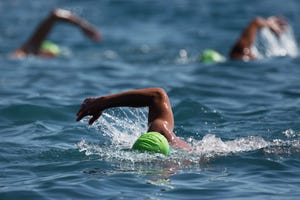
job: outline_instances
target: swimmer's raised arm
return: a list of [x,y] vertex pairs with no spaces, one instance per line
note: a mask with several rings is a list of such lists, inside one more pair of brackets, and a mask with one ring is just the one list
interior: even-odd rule
[[173,132],[174,127],[174,123],[173,114],[169,99],[167,95],[163,89],[159,88],[149,88],[147,89],[133,90],[121,93],[104,96],[96,98],[89,98],[85,99],[80,109],[77,114],[77,121],[89,115],[93,117],[89,120],[89,124],[91,124],[101,116],[102,112],[106,109],[116,107],[149,107],[148,120],[148,131],[155,131],[160,133],[165,136],[170,144],[174,147],[187,149],[191,148],[189,144],[178,138],[176,136]]
[[254,43],[258,30],[262,28],[267,26],[267,24],[266,20],[260,17],[256,17],[256,18],[252,20],[244,30],[232,49],[230,53],[230,58],[233,59],[242,59],[244,60],[255,59],[254,55],[251,52],[250,48],[253,43]]
[[173,131],[174,125],[173,115],[169,100],[164,90],[160,88],[149,88],[147,89],[133,90],[125,92],[104,96],[96,98],[89,98],[85,99],[77,115],[77,121],[81,120],[85,116],[91,115],[92,117],[89,122],[90,125],[101,116],[102,112],[106,109],[116,107],[149,107],[148,122],[150,126],[155,120],[159,119],[165,121],[167,124],[168,129]]
[[96,41],[100,40],[101,38],[100,33],[90,24],[86,21],[78,17],[70,12],[71,11],[60,9],[55,9],[43,20],[41,21],[39,25],[28,40],[18,49],[13,53],[13,55],[18,56],[24,56],[27,54],[39,54],[39,51],[42,43],[46,38],[49,34],[51,30],[56,22],[65,22],[73,24],[81,28],[84,33],[90,38]]
[[244,60],[251,60],[256,59],[254,55],[252,54],[251,49],[252,44],[255,42],[257,32],[262,28],[266,27],[267,28],[268,28],[276,34],[278,35],[284,31],[287,24],[286,20],[280,17],[276,17],[272,16],[267,19],[264,19],[260,17],[257,17],[252,20],[244,30],[239,38],[233,47],[230,53],[230,57],[231,59]]

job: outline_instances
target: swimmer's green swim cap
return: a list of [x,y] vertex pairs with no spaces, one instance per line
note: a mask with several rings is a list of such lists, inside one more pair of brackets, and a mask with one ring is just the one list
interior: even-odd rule
[[48,52],[54,55],[54,56],[58,56],[61,52],[61,50],[59,46],[52,42],[47,40],[44,40],[42,44],[40,50],[44,52]]
[[136,141],[132,147],[132,149],[137,150],[144,152],[159,153],[161,153],[165,155],[169,155],[170,151],[170,147],[168,142],[166,138],[164,136],[157,132],[149,132],[140,136]]
[[221,55],[221,54],[214,50],[210,49],[207,49],[202,52],[200,57],[200,61],[205,63],[214,62],[224,62],[226,60],[224,56]]

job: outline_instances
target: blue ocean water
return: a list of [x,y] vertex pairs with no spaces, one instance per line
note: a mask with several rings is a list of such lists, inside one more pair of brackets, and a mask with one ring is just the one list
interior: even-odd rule
[[[0,2],[1,19],[0,24],[0,96],[0,199],[201,199],[299,199],[300,147],[300,67],[300,57],[284,57],[268,58],[250,62],[228,61],[223,63],[205,64],[198,61],[201,50],[212,48],[227,56],[231,47],[247,23],[255,16],[281,15],[286,17],[294,31],[296,40],[300,42],[300,2],[296,0],[283,1],[275,0],[253,1],[231,0],[203,0],[199,1],[171,0],[160,1],[152,0],[105,0],[101,1],[67,0],[37,1],[8,0]],[[168,157],[128,151],[139,134],[146,131],[147,109],[120,108],[110,109],[92,126],[87,125],[88,118],[76,123],[76,114],[84,98],[146,87],[163,87],[169,95],[174,113],[176,134],[193,145],[193,151],[189,153],[176,150]],[[102,34],[103,40],[97,44],[89,40],[74,26],[57,23],[49,38],[60,45],[65,53],[56,59],[45,59],[31,56],[24,59],[14,59],[9,54],[26,40],[39,22],[52,9],[57,7],[68,9],[97,26]]]

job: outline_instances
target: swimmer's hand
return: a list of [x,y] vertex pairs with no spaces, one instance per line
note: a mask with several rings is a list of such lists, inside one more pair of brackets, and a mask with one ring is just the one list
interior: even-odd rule
[[86,25],[82,25],[81,28],[84,34],[91,39],[95,41],[99,41],[101,40],[101,36],[99,32],[94,28],[92,26],[88,25],[84,24]]
[[89,121],[89,125],[92,125],[101,115],[103,111],[104,110],[100,109],[97,103],[97,98],[89,98],[85,99],[81,106],[81,107],[77,114],[77,119],[75,120],[79,121],[86,116],[92,116],[92,117]]

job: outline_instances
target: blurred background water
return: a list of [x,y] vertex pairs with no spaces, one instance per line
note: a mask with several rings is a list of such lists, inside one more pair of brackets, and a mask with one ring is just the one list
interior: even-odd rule
[[[181,0],[158,1],[154,0],[105,0],[101,1],[67,0],[37,1],[5,0],[0,2],[0,63],[1,67],[0,84],[0,135],[0,199],[267,199],[297,199],[299,195],[300,111],[299,57],[280,57],[263,59],[251,62],[227,61],[223,63],[207,64],[199,62],[199,56],[202,50],[212,48],[228,57],[230,49],[247,23],[256,16],[280,15],[286,17],[294,31],[296,42],[299,42],[300,3],[296,0],[282,1],[276,0],[250,1],[234,0],[230,1],[218,0],[187,1]],[[192,144],[194,149],[192,153],[174,151],[169,157],[135,153],[128,150],[140,133],[146,131],[147,109],[118,108],[109,110],[92,126],[87,126],[87,119],[75,123],[77,110],[84,98],[146,87],[163,87],[169,95],[173,107],[176,134]],[[30,35],[37,25],[52,9],[57,7],[70,10],[98,27],[103,37],[101,42],[95,43],[85,38],[77,28],[66,24],[57,24],[49,38],[64,48],[64,55],[54,59],[45,59],[31,56],[23,59],[12,58],[10,53],[21,45]]]

